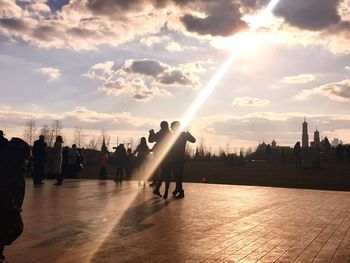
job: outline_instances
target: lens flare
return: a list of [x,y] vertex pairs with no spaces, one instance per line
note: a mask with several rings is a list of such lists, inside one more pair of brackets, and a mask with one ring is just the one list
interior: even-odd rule
[[[203,90],[202,90],[198,96],[190,106],[181,119],[181,128],[182,130],[186,128],[199,110],[210,95],[217,86],[225,74],[240,54],[233,49],[229,57],[228,58],[210,80]],[[156,171],[161,163],[164,159],[175,142],[179,137],[175,135],[169,138],[169,140],[160,147],[157,152],[158,154],[153,158],[151,162],[146,162],[140,170],[144,172],[142,176],[144,180],[148,180]],[[116,218],[113,224],[102,232],[98,239],[102,241],[100,246],[92,250],[89,259],[90,263],[94,258],[96,253],[98,252],[105,240],[107,240],[111,232],[122,216],[122,214],[116,216]],[[263,16],[268,16],[280,0],[271,0],[267,6],[262,13],[259,21],[263,21]],[[131,205],[136,198],[138,193],[136,193],[127,200],[126,199],[124,204],[125,210]],[[254,34],[259,27],[264,25],[256,22],[248,33],[249,35]]]

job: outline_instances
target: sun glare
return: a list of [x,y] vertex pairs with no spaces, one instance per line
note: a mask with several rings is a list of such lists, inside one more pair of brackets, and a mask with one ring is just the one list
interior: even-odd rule
[[[189,124],[219,83],[226,73],[230,68],[238,56],[242,55],[242,53],[253,50],[257,46],[259,46],[258,35],[255,31],[260,27],[257,23],[249,32],[240,34],[231,38],[233,42],[227,42],[228,50],[231,51],[229,56],[213,76],[207,84],[201,91],[195,100],[194,100],[181,119],[182,129],[185,129]],[[177,136],[174,135],[163,145],[158,150],[159,152],[155,158],[151,162],[144,164],[140,170],[144,171],[143,178],[147,181],[157,169],[177,139]],[[280,0],[272,0],[262,13],[262,15],[268,15]],[[102,234],[102,239],[108,238],[107,237],[112,228]],[[91,252],[91,260],[93,257],[99,248],[97,248]],[[132,201],[136,198],[136,195],[130,199],[127,205],[131,205]],[[118,219],[114,222],[117,223]]]

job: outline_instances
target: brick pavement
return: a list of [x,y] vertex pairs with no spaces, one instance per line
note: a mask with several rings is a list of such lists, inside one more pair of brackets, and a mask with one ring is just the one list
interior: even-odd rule
[[127,182],[117,185],[112,181],[82,180],[66,180],[62,187],[53,186],[49,181],[42,187],[33,187],[28,180],[23,216],[25,224],[25,232],[6,252],[9,263],[37,262],[350,262],[350,192],[339,192],[245,186],[214,185],[206,184],[185,184],[186,198],[181,200],[169,199],[165,200],[153,196],[150,188],[138,186],[137,182]]

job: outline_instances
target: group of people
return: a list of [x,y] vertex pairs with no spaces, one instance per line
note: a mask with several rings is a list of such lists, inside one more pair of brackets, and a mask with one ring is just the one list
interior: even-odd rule
[[[63,179],[63,175],[68,172],[75,177],[81,161],[81,157],[75,144],[71,148],[63,147],[63,141],[62,136],[58,135],[52,148],[48,149],[44,136],[39,136],[39,139],[35,141],[32,148],[24,141],[18,138],[12,138],[10,141],[5,138],[5,134],[0,129],[0,209],[1,213],[0,220],[0,262],[3,262],[5,258],[3,254],[5,245],[9,245],[20,236],[23,231],[23,225],[21,214],[25,191],[25,183],[24,179],[25,169],[25,162],[32,156],[34,166],[33,175],[33,181],[34,185],[42,185],[46,170],[47,162],[50,161],[50,171],[56,177],[57,181],[54,185],[62,185]],[[125,169],[127,174],[131,176],[133,172],[138,173],[143,179],[147,180],[146,176],[153,174],[154,179],[151,185],[155,187],[153,193],[166,199],[168,196],[171,174],[173,174],[176,184],[175,190],[172,193],[173,197],[184,198],[183,177],[185,158],[185,149],[187,141],[193,143],[197,140],[188,132],[180,132],[180,122],[176,121],[171,124],[170,129],[167,121],[162,121],[160,125],[160,129],[157,133],[153,129],[149,131],[148,142],[155,144],[152,150],[148,147],[146,138],[142,137],[140,143],[132,153],[131,149],[126,150],[124,145],[120,144],[115,150],[116,164],[116,171],[115,182],[121,180]],[[107,170],[109,155],[107,147],[103,147],[102,150],[101,164],[102,174],[107,174]],[[134,158],[136,164],[133,168],[125,166],[129,158]],[[165,190],[163,195],[159,192],[163,181],[165,181]],[[149,157],[151,152],[153,152],[153,157],[151,161]],[[50,150],[50,160],[48,160],[48,153]]]
[[[175,189],[172,193],[173,197],[182,198],[185,196],[182,184],[185,161],[185,150],[187,141],[193,143],[197,140],[188,132],[180,132],[181,123],[177,121],[172,122],[170,128],[168,122],[162,121],[160,125],[160,129],[157,133],[153,129],[149,131],[148,142],[155,143],[152,149],[148,147],[146,138],[142,137],[139,144],[134,151],[125,148],[124,144],[120,144],[114,148],[115,169],[116,173],[114,179],[116,183],[122,181],[124,173],[129,178],[135,175],[141,184],[145,186],[145,182],[152,176],[152,183],[149,185],[154,187],[154,194],[165,199],[168,197],[171,175],[175,178],[176,185]],[[109,153],[106,147],[102,145],[99,179],[107,179],[107,171],[109,160]],[[159,192],[163,181],[165,182],[165,190],[163,195]],[[151,158],[150,153],[153,153]]]
[[[62,136],[58,135],[52,148],[53,149],[48,150],[45,140],[44,136],[40,135],[38,140],[34,142],[32,150],[32,154],[34,167],[33,174],[33,181],[34,185],[40,185],[44,184],[42,181],[45,176],[46,167],[49,166],[49,170],[57,181],[54,185],[62,185],[63,179],[64,177],[68,176],[72,178],[77,178],[77,173],[80,168],[82,160],[81,156],[75,144],[73,144],[71,148],[67,147],[63,147],[63,140]],[[50,157],[48,160],[48,154],[50,151]]]

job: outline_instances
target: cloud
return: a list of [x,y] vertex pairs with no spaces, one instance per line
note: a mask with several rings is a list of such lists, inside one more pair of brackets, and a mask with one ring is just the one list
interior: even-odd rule
[[333,25],[337,24],[341,21],[341,17],[338,12],[338,8],[341,0],[310,0],[306,1],[302,0],[294,0],[292,1],[281,1],[276,7],[274,11],[275,15],[283,17],[286,22],[293,26],[303,29],[317,31],[325,29]]
[[60,70],[56,68],[48,67],[43,67],[36,70],[36,71],[43,75],[48,77],[49,79],[49,81],[56,81],[60,79],[61,75]]
[[174,41],[171,37],[167,36],[163,35],[165,36],[152,36],[142,37],[140,40],[140,44],[141,44],[149,48],[158,48],[156,49],[163,48],[170,52],[175,52],[184,51],[184,47],[181,46],[178,42]]
[[87,73],[83,74],[83,76],[88,78],[90,79],[105,80],[109,78],[113,72],[112,67],[113,69],[114,63],[113,61],[107,61],[103,63],[101,63],[95,64],[95,65],[91,67]]
[[239,9],[240,7],[239,5],[230,0],[222,0],[220,1],[210,1],[200,4],[199,0],[196,4],[203,7],[202,8],[204,12],[204,16],[193,15],[189,13],[184,15],[181,20],[187,30],[191,32],[194,32],[200,35],[223,36],[230,36],[236,33],[248,28],[247,24],[241,19],[242,15]]
[[[169,64],[164,63],[157,60],[147,59],[141,60],[127,60],[123,66],[123,70],[129,73],[134,74],[142,75],[151,77],[152,83],[168,86],[182,86],[189,87],[195,89],[199,88],[201,86],[200,81],[197,75],[193,74],[191,68],[185,65],[180,65],[177,67],[170,66]],[[190,64],[193,65],[193,63]]]
[[64,127],[74,128],[75,126],[90,127],[95,127],[95,128],[107,126],[122,130],[125,129],[142,129],[149,126],[158,124],[155,120],[148,118],[136,117],[127,112],[111,113],[98,112],[83,106],[77,106],[69,111],[57,113],[57,114],[46,113],[39,111],[35,111],[31,112],[27,111],[20,111],[12,108],[0,107],[0,120],[8,124],[15,125],[23,125],[26,120],[34,119],[41,123],[49,123],[53,120],[58,119],[63,122]]
[[142,60],[137,60],[139,61],[133,60],[128,60],[124,63],[123,70],[129,73],[135,73],[149,76],[156,77],[160,75],[162,73],[169,67],[168,65],[157,60],[148,59],[144,59]]
[[171,52],[174,52],[183,51],[184,49],[180,44],[174,41],[173,41],[169,43],[168,43],[166,47],[166,51],[167,50]]
[[122,94],[132,94],[135,100],[139,100],[148,101],[155,97],[171,96],[171,93],[166,89],[174,87],[183,87],[197,89],[201,87],[200,80],[198,74],[202,73],[206,71],[206,66],[211,64],[212,60],[202,61],[196,61],[192,63],[184,64],[180,64],[177,66],[172,66],[166,63],[152,59],[134,60],[130,59],[124,62],[123,65],[116,69],[113,69],[114,65],[114,61],[107,61],[103,63],[99,63],[92,66],[83,76],[103,82],[98,88],[98,90],[109,95],[118,96]]
[[155,97],[170,96],[171,93],[164,89],[151,86],[147,86],[143,79],[137,78],[133,78],[129,79],[119,78],[115,80],[109,80],[103,83],[98,89],[98,90],[103,92],[109,95],[118,96],[125,93],[128,94],[134,94],[133,98],[138,101],[148,101]]
[[[20,40],[44,48],[68,48],[79,51],[96,49],[101,45],[116,46],[137,39],[138,37],[157,33],[167,24],[170,30],[183,31],[194,32],[203,35],[222,36],[232,34],[244,28],[245,22],[240,19],[239,5],[229,0],[219,1],[160,1],[156,0],[152,1],[138,0],[125,1],[89,0],[85,1],[75,0],[58,5],[52,1],[22,1],[0,0],[0,33],[16,40]],[[181,45],[175,41],[163,38],[164,47],[169,51],[182,51]],[[149,46],[156,44],[157,39],[140,41]],[[199,17],[192,14],[204,13],[206,17]]]
[[343,131],[350,131],[350,117],[346,114],[308,114],[304,112],[288,112],[284,113],[268,112],[256,112],[248,114],[234,117],[231,115],[220,115],[208,116],[197,119],[196,126],[199,131],[205,131],[208,137],[212,134],[219,136],[228,136],[227,142],[234,140],[248,141],[257,143],[263,141],[270,142],[274,139],[281,145],[294,145],[296,141],[300,141],[302,133],[301,126],[305,116],[309,126],[309,136],[312,141],[312,133],[317,126],[321,134],[321,138],[325,136],[332,136],[340,138],[348,142],[350,141],[349,133]]
[[296,97],[296,99],[301,100],[305,100],[315,95],[321,95],[335,101],[346,102],[350,102],[350,79],[347,79],[342,81],[328,84],[317,87],[313,89],[309,89],[301,91]]
[[233,101],[233,105],[241,107],[258,107],[265,106],[270,104],[270,100],[257,98],[247,97],[235,97]]
[[300,74],[300,75],[284,77],[281,81],[282,83],[289,84],[303,84],[313,82],[315,79],[314,75],[310,74]]
[[[254,146],[261,141],[269,142],[275,139],[279,145],[293,145],[297,140],[301,140],[301,125],[305,115],[309,126],[309,133],[310,137],[316,126],[321,133],[321,138],[327,136],[338,137],[346,142],[350,142],[350,116],[347,114],[308,114],[304,112],[287,112],[283,113],[269,112],[255,112],[241,116],[221,115],[214,115],[195,118],[191,124],[191,132],[195,137],[204,136],[207,143],[214,145],[224,146],[228,143],[240,142],[239,146],[247,146],[248,141],[250,146]],[[86,130],[89,129],[98,133],[102,128],[109,131],[116,131],[114,136],[120,136],[125,133],[125,137],[132,137],[130,131],[133,131],[139,135],[146,135],[149,129],[159,127],[160,120],[155,118],[139,117],[127,112],[102,112],[83,106],[77,106],[69,110],[56,113],[56,114],[47,113],[36,110],[31,112],[18,110],[11,107],[4,106],[0,106],[0,121],[5,132],[11,137],[9,130],[16,126],[15,133],[20,137],[22,131],[18,132],[26,121],[30,119],[35,119],[38,125],[50,124],[52,120],[58,119],[62,121],[63,125],[63,132],[66,136],[68,130],[77,126]],[[162,119],[171,121],[174,119],[163,116]],[[212,142],[209,138],[213,138]]]
[[[181,44],[165,36],[159,36],[159,38],[147,39],[149,35],[159,34],[165,27],[170,30],[213,43],[212,40],[233,35],[248,29],[247,16],[254,15],[267,4],[268,0],[242,0],[238,1],[226,0],[217,1],[183,0],[169,0],[165,1],[153,0],[118,0],[114,1],[102,0],[88,0],[84,1],[76,0],[55,2],[59,1],[24,1],[0,0],[0,34],[9,38],[14,41],[23,41],[44,48],[69,48],[77,51],[86,50],[95,50],[102,45],[115,46],[142,38],[140,43],[149,47],[156,47],[160,46],[171,52],[186,50]],[[281,18],[279,24],[264,29],[267,36],[272,34],[284,39],[284,43],[291,45],[321,45],[337,54],[350,53],[350,47],[349,43],[350,35],[348,0],[308,0],[297,0],[293,1],[280,1],[275,12],[276,17]]]

